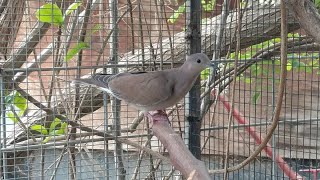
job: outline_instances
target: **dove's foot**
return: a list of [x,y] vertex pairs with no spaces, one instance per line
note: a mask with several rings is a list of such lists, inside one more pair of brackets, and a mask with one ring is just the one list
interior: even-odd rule
[[150,122],[151,127],[152,127],[154,122],[158,121],[162,121],[167,122],[171,125],[170,121],[169,123],[168,115],[167,115],[165,110],[155,110],[157,111],[153,111],[145,112],[145,116],[148,117],[148,118]]

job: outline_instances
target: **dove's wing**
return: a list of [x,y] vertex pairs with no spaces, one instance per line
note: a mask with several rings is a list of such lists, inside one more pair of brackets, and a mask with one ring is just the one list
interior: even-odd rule
[[150,106],[155,105],[164,101],[174,94],[174,79],[168,77],[166,71],[159,71],[157,72],[131,73],[122,73],[115,76],[108,80],[108,88],[112,93],[116,97],[125,101],[128,103],[134,104],[138,106]]

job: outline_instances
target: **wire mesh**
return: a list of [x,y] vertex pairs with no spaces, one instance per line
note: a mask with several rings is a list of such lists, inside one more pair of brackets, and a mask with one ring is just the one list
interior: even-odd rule
[[[192,104],[188,104],[193,97],[186,98],[166,110],[172,127],[194,154],[200,149],[199,158],[204,161],[208,169],[213,170],[238,165],[256,149],[268,131],[276,106],[276,99],[279,91],[280,71],[280,26],[280,1],[257,0],[237,1],[207,0],[199,1],[200,12],[193,7],[197,1],[167,0],[116,0],[102,1],[98,0],[76,1],[67,0],[47,2],[36,0],[30,1],[13,0],[1,2],[0,34],[1,72],[0,80],[1,104],[0,152],[1,178],[6,179],[168,179],[182,178],[181,174],[170,164],[137,147],[144,147],[169,157],[166,149],[152,132],[152,128],[144,114],[96,88],[70,83],[73,79],[99,73],[115,74],[121,72],[156,71],[180,66],[191,52],[201,51],[206,54],[217,64],[217,68],[204,70],[199,77],[199,84],[195,87],[199,96]],[[279,157],[292,170],[307,179],[316,179],[315,174],[319,169],[318,140],[319,124],[318,114],[319,108],[319,45],[310,38],[289,12],[288,17],[288,62],[286,68],[288,73],[279,124],[269,144],[270,150],[262,151],[253,162],[237,171],[228,173],[228,179],[289,179],[287,172],[282,169]],[[196,107],[195,117],[202,121],[194,126],[200,125],[199,134],[189,135],[192,124],[186,117],[190,117],[190,107]],[[190,20],[195,17],[193,13],[199,13],[199,34],[192,34]],[[194,41],[198,45],[190,44],[189,37],[198,35],[202,37]],[[223,179],[223,173],[214,173],[210,175],[214,179]],[[137,146],[120,143],[121,139],[127,139]],[[206,97],[214,87],[218,93]],[[228,122],[231,117],[230,136],[228,140]],[[233,107],[231,115],[227,108],[231,103]],[[199,143],[192,141],[193,136],[198,136]],[[238,74],[234,80],[235,64]],[[226,148],[228,143],[230,147],[226,156]],[[237,52],[237,40],[240,46]]]

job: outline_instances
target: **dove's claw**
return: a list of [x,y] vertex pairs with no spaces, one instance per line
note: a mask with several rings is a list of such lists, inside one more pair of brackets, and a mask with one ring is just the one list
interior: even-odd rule
[[168,122],[171,126],[171,124],[168,118],[168,115],[167,115],[165,110],[159,110],[155,111],[145,112],[145,116],[148,117],[148,118],[150,122],[151,127],[152,127],[154,122],[157,121],[163,121]]

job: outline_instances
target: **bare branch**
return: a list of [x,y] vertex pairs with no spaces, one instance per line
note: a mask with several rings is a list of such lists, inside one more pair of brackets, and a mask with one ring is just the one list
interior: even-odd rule
[[196,171],[196,172],[193,178],[195,180],[211,180],[206,167],[203,162],[194,157],[185,144],[181,137],[173,131],[169,124],[169,120],[166,114],[163,114],[163,112],[157,112],[155,113],[151,112],[148,116],[151,122],[152,126],[152,130],[154,134],[161,142],[168,151],[169,153],[171,162],[176,169],[180,171],[185,178],[189,177],[191,172]]
[[319,35],[320,29],[320,14],[319,14],[317,9],[312,1],[308,0],[285,0],[286,6],[297,20],[298,20],[302,28],[319,43],[320,43],[320,33]]

